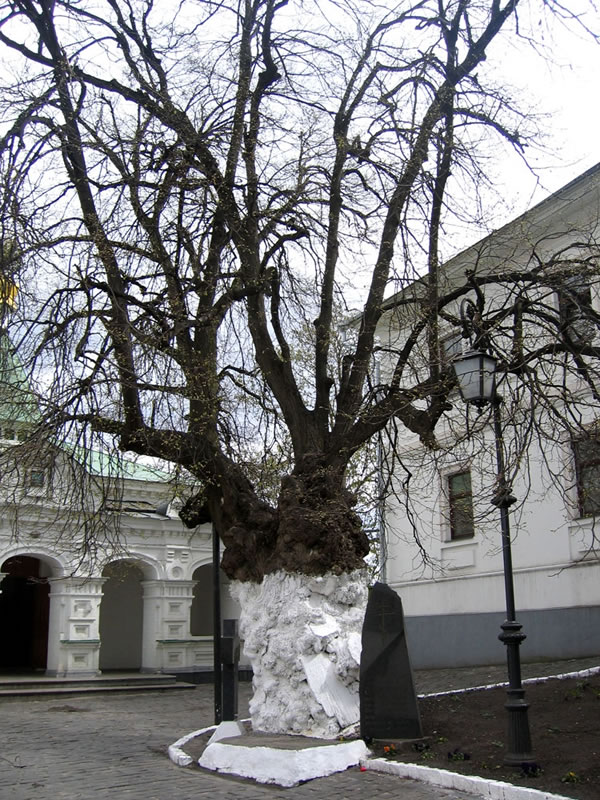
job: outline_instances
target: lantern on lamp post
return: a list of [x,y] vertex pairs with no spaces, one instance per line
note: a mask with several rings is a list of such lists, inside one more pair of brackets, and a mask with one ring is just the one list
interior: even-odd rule
[[[498,637],[506,647],[509,684],[505,706],[508,713],[507,749],[504,760],[507,765],[531,767],[535,765],[532,749],[528,717],[528,704],[525,700],[521,679],[520,644],[527,637],[521,631],[522,625],[516,621],[509,515],[508,509],[516,500],[506,479],[503,435],[500,411],[500,399],[496,392],[495,379],[497,362],[495,357],[477,349],[473,349],[453,360],[454,369],[461,394],[465,402],[475,404],[480,410],[488,403],[492,403],[497,470],[497,486],[492,502],[500,511],[504,580],[506,607],[506,620],[501,626],[502,632]],[[466,333],[473,331],[474,305],[467,299],[461,306],[461,316]]]
[[471,350],[454,359],[453,364],[462,397],[468,403],[472,403],[481,408],[493,400],[495,392],[495,382],[496,358],[478,350]]

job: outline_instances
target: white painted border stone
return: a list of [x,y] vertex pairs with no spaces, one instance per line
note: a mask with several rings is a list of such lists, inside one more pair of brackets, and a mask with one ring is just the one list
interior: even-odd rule
[[189,733],[181,737],[175,742],[168,747],[168,754],[171,761],[178,766],[188,766],[193,763],[192,757],[185,753],[182,748],[186,743],[193,739],[216,729],[215,724]]
[[[522,680],[522,685],[532,685],[547,682],[551,680],[560,680],[590,677],[600,673],[600,666],[583,670],[555,675],[530,678]],[[488,684],[453,690],[423,694],[418,695],[419,698],[430,698],[467,693],[489,689],[498,688],[503,688],[508,686],[508,682],[500,682],[498,683]]]
[[404,778],[425,782],[432,785],[473,794],[486,800],[572,800],[574,799],[531,788],[518,786],[508,783],[455,773],[451,771],[404,762],[394,762],[383,759],[365,759],[361,764],[361,768],[398,776]]
[[[476,795],[487,800],[573,800],[567,797],[504,782],[490,780],[475,776],[469,776],[445,770],[404,762],[395,762],[384,759],[370,759],[364,742],[360,741],[344,743],[342,745],[362,745],[366,751],[354,762],[306,777],[298,777],[304,768],[304,758],[299,759],[291,771],[278,768],[283,777],[289,779],[293,772],[297,778],[291,783],[279,783],[284,786],[292,786],[299,781],[328,775],[343,770],[360,762],[362,768],[406,778]],[[318,748],[310,748],[300,751],[280,751],[270,748],[246,748],[229,745],[222,745],[230,750],[257,751],[258,764],[263,767],[281,753],[287,765],[293,758],[293,753],[314,753],[316,758],[315,750],[329,750],[340,745]],[[218,727],[213,725],[185,735],[168,747],[169,759],[178,766],[189,766],[194,760],[181,749],[189,740],[214,730]],[[589,669],[545,677],[527,679],[522,683],[535,684],[554,679],[583,678],[600,674],[600,666]],[[418,695],[422,697],[432,697],[472,692],[477,690],[504,687],[507,683],[497,683],[489,685],[459,690]],[[253,778],[259,782],[279,784],[278,780],[262,780],[254,774],[245,775],[239,770],[242,765],[239,754],[233,757],[233,766],[229,773]],[[330,751],[327,755],[328,765],[333,763]],[[207,767],[225,772],[229,770],[215,767]],[[202,766],[204,754],[198,763]]]
[[241,723],[237,721],[224,721],[218,724],[207,743],[208,746],[215,742],[225,739],[245,735],[245,730]]

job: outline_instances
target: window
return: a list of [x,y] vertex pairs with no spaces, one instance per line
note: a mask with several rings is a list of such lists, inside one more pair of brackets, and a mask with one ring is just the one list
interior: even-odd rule
[[44,470],[34,469],[29,472],[29,487],[39,489],[44,487],[45,483],[45,474]]
[[558,301],[561,329],[564,336],[576,346],[591,342],[595,332],[595,326],[589,315],[592,305],[591,289],[587,277],[581,273],[563,277],[561,287],[558,292]]
[[574,452],[579,514],[582,517],[588,517],[600,514],[600,437],[590,434],[590,436],[573,441],[573,452]]
[[448,487],[450,530],[450,539],[454,540],[470,538],[474,537],[473,507],[470,470],[448,475]]

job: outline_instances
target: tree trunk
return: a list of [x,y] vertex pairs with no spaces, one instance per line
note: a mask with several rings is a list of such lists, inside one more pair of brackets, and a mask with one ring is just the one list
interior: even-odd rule
[[281,570],[265,576],[261,584],[238,581],[231,583],[231,594],[241,605],[240,634],[244,642],[244,651],[252,666],[254,694],[249,706],[254,729],[275,733],[301,734],[332,739],[343,729],[359,720],[358,681],[361,643],[361,630],[367,598],[367,570],[338,574],[330,573],[317,577],[285,572]]
[[[364,561],[370,546],[354,509],[355,496],[344,487],[343,471],[326,465],[324,457],[303,461],[302,468],[283,478],[277,508],[260,501],[248,481],[232,474],[234,479],[207,493],[210,514],[225,546],[221,565],[231,581],[229,590],[240,606],[240,635],[253,670],[254,694],[249,707],[255,729],[276,733],[291,733],[330,738],[359,719],[358,684],[362,628],[367,596],[367,574]],[[187,523],[197,523],[200,513],[191,499],[182,514]]]
[[260,582],[265,576],[278,571],[316,576],[347,573],[364,567],[364,557],[369,553],[369,542],[354,508],[356,498],[344,485],[343,471],[327,465],[323,456],[314,456],[303,460],[301,467],[297,467],[293,473],[283,478],[277,508],[273,508],[258,499],[249,483],[241,487],[238,480],[233,491],[227,492],[214,505],[214,513],[219,519],[217,528],[225,546],[222,568],[231,580]]

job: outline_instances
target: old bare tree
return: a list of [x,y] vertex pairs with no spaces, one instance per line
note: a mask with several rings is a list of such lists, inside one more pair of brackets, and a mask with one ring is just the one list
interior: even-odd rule
[[[247,614],[246,645],[254,659],[258,699],[252,711],[265,728],[330,733],[346,719],[319,708],[314,698],[295,701],[289,682],[303,691],[331,668],[318,660],[337,647],[337,677],[351,696],[356,676],[355,630],[364,591],[358,578],[369,546],[346,479],[353,457],[393,419],[433,445],[435,427],[446,412],[454,380],[439,358],[439,315],[474,287],[473,279],[446,293],[437,278],[443,224],[451,211],[465,214],[485,173],[479,158],[491,135],[521,149],[531,132],[528,118],[512,105],[484,62],[497,36],[521,33],[519,17],[552,9],[555,2],[521,3],[516,0],[421,0],[301,3],[267,0],[181,2],[169,10],[148,0],[13,0],[1,3],[0,41],[8,64],[2,98],[2,274],[20,286],[20,304],[10,321],[23,359],[44,383],[43,428],[73,439],[82,430],[115,440],[121,450],[171,461],[196,477],[199,487],[180,514],[190,528],[210,518],[224,543],[223,569],[238,586]],[[385,381],[371,378],[379,324],[391,289],[404,288],[420,271],[426,274],[412,326]],[[360,306],[359,323],[337,360],[335,343],[343,305]],[[313,592],[322,597],[321,611],[307,603],[306,632],[301,631],[296,605],[287,617],[275,602],[292,604],[293,591],[304,601]],[[260,613],[271,602],[292,632],[268,642],[269,622]],[[518,332],[523,307],[518,304],[502,313]],[[425,373],[410,366],[424,341],[428,355]],[[258,478],[263,473],[278,477],[268,493]],[[581,351],[563,336],[562,353]],[[497,277],[516,286],[520,276]]]

